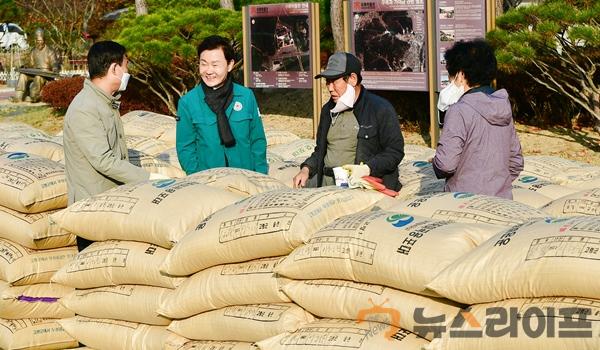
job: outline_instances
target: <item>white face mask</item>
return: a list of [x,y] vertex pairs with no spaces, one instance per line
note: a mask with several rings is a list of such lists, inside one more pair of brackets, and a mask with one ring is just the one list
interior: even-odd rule
[[457,102],[464,93],[464,87],[459,87],[452,82],[441,91],[440,92],[437,107],[440,111],[446,111],[449,107],[451,105]]
[[339,98],[335,106],[331,111],[331,112],[336,113],[338,113],[352,108],[354,103],[355,97],[355,88],[349,84],[348,85],[347,83],[346,90],[343,95]]
[[121,82],[118,91],[125,91],[130,77],[131,75],[128,73],[124,72],[123,76],[121,78]]

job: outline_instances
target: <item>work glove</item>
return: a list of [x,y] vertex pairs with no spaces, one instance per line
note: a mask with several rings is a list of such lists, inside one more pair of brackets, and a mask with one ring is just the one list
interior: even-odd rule
[[373,187],[371,188],[381,193],[391,197],[396,197],[399,193],[395,191],[387,188],[383,183],[382,179],[370,176],[366,176],[361,179]]
[[149,180],[154,180],[167,179],[171,179],[167,176],[159,173],[150,173]]
[[372,189],[372,187],[367,187],[368,183],[361,178],[370,175],[370,168],[366,165],[361,162],[361,165],[349,164],[344,165],[341,167],[349,173],[348,182],[350,188],[354,188],[359,187]]

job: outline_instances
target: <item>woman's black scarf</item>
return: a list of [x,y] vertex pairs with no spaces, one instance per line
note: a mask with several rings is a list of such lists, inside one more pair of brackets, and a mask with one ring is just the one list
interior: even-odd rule
[[209,87],[201,80],[201,85],[205,95],[204,100],[211,110],[216,114],[218,130],[221,142],[226,147],[233,147],[236,143],[236,142],[231,130],[226,113],[225,114],[227,108],[231,103],[233,99],[233,84],[231,76],[228,76],[223,85],[215,89]]

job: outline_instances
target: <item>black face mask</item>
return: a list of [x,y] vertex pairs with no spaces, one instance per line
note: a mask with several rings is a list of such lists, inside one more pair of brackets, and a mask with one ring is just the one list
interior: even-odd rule
[[226,147],[232,147],[237,143],[233,135],[225,112],[227,108],[231,103],[233,99],[233,82],[231,76],[228,75],[223,85],[215,89],[207,86],[202,80],[201,85],[205,95],[204,100],[211,110],[216,114],[218,130],[221,142]]

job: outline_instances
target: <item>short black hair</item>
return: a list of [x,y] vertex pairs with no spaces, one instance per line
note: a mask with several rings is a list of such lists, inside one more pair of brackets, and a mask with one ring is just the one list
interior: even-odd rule
[[[357,76],[357,84],[360,84],[362,81],[362,76],[360,72],[359,73],[355,73]],[[346,83],[349,79],[351,75],[352,74],[343,76],[345,82],[346,80]]]
[[455,43],[450,49],[446,51],[444,57],[446,61],[446,67],[450,77],[454,77],[458,73],[462,71],[469,86],[488,85],[495,79],[497,71],[497,63],[493,48],[483,39],[476,39],[471,41],[460,41]]
[[233,48],[230,43],[227,39],[221,36],[213,35],[206,38],[199,44],[197,49],[198,57],[199,58],[202,52],[207,50],[222,49],[224,53],[225,58],[228,63],[235,59],[234,52]]
[[89,77],[91,79],[104,77],[106,75],[111,64],[115,63],[120,65],[125,57],[126,53],[125,47],[113,41],[99,41],[92,45],[88,53],[87,57]]

